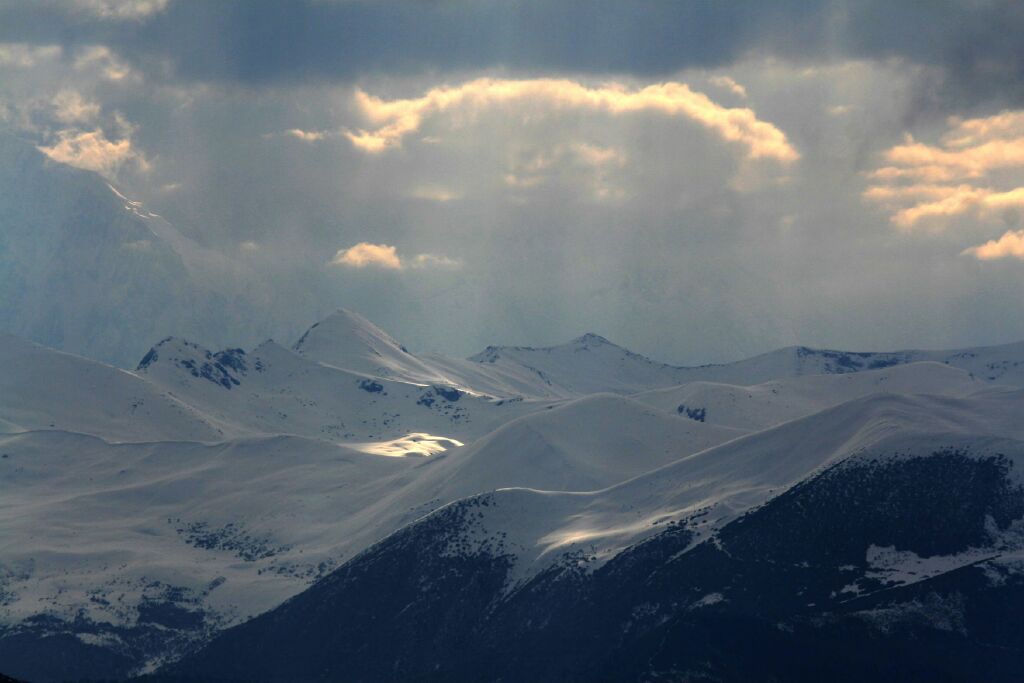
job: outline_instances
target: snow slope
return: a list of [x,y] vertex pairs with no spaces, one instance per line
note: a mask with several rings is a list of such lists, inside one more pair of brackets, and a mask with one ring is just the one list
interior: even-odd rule
[[470,393],[445,385],[421,384],[369,375],[316,361],[269,341],[248,353],[236,348],[215,353],[185,340],[170,338],[154,347],[137,369],[139,375],[165,392],[195,407],[227,434],[292,434],[343,441],[389,440],[420,432],[467,441],[489,432],[506,421],[550,404],[550,402],[502,400]]
[[[1006,456],[1017,478],[1023,392],[995,384],[1014,377],[1015,346],[950,353],[938,361],[884,364],[856,354],[857,364],[813,351],[707,369],[676,368],[655,363],[590,335],[560,347],[463,361],[408,354],[399,343],[358,315],[342,311],[314,327],[293,350],[269,341],[251,350],[211,350],[176,337],[157,343],[132,373],[8,337],[0,337],[0,489],[0,659],[23,653],[56,668],[33,669],[25,654],[14,673],[36,681],[70,676],[115,677],[176,658],[221,630],[283,603],[338,567],[357,567],[363,556],[472,506],[472,525],[451,527],[450,556],[501,557],[496,600],[569,566],[591,573],[624,559],[668,530],[686,527],[691,549],[733,532],[747,515],[809,485],[834,467],[899,462],[913,469],[916,458],[952,449],[974,462]],[[879,576],[906,586],[974,562],[992,543],[941,554],[938,561],[880,535],[864,547],[864,570],[847,580],[849,596],[868,594]],[[780,372],[783,379],[734,385],[705,381],[674,384],[696,372],[739,373],[745,366],[756,379]],[[999,530],[1004,572],[1022,558],[1015,541]],[[979,378],[955,364],[1005,369]],[[95,662],[88,672],[58,669],[68,661]]]
[[627,398],[611,394],[596,394],[519,418],[502,426],[451,457],[450,467],[433,467],[423,481],[426,486],[437,485],[442,498],[450,500],[498,488],[515,486],[557,491],[585,491],[605,488],[691,454],[740,436],[743,431],[682,419]]
[[369,376],[395,379],[401,381],[426,384],[444,381],[437,371],[413,355],[391,336],[362,316],[350,310],[340,309],[333,314],[311,326],[294,345],[293,350],[304,357],[330,366]]
[[[109,444],[94,437],[59,431],[40,431],[0,437],[0,486],[6,492],[0,505],[0,550],[4,622],[28,628],[43,615],[90,625],[84,629],[140,661],[157,661],[209,631],[277,605],[347,556],[336,546],[345,540],[347,527],[365,525],[364,509],[392,489],[396,478],[417,465],[417,459],[386,457],[362,453],[323,441],[281,436],[239,439],[220,443],[172,442]],[[139,652],[142,643],[157,635],[165,644],[153,651]]]
[[565,397],[599,392],[636,393],[646,389],[675,385],[687,381],[686,369],[658,363],[614,344],[599,335],[588,333],[565,344],[544,348],[491,346],[468,360],[524,384],[542,382],[544,391],[553,396]]
[[6,425],[2,431],[50,429],[63,430],[99,436],[111,441],[152,441],[168,439],[204,441],[221,439],[221,432],[207,421],[195,408],[173,398],[134,374],[101,363],[51,349],[8,335],[0,335],[0,419]]
[[932,361],[924,361],[853,373],[808,375],[750,386],[740,386],[707,382],[693,382],[676,387],[640,393],[633,397],[638,401],[703,422],[740,429],[757,431],[828,408],[853,399],[880,392],[911,394],[917,393],[950,396],[966,396],[992,386],[963,370]]
[[[7,492],[0,517],[0,554],[4,559],[5,621],[28,622],[41,612],[66,620],[76,615],[123,651],[132,651],[128,629],[165,629],[170,650],[142,656],[152,664],[208,633],[275,606],[348,558],[424,514],[458,498],[507,486],[539,485],[572,489],[602,488],[737,435],[731,430],[682,420],[622,397],[604,394],[523,417],[468,448],[437,440],[445,450],[408,448],[406,458],[382,451],[378,442],[348,448],[337,443],[294,436],[245,437],[209,444],[184,441],[112,444],[90,436],[61,431],[33,431],[0,438],[0,481]],[[578,429],[587,431],[587,439],[572,439]],[[191,628],[174,627],[184,620]],[[151,616],[162,610],[172,616]]]
[[[987,614],[1006,628],[1024,569],[1024,429],[1019,420],[1024,392],[994,390],[963,399],[874,394],[687,457],[606,490],[578,494],[513,488],[464,499],[442,508],[376,544],[295,599],[218,637],[205,649],[168,670],[175,675],[282,680],[398,680],[428,676],[456,678],[475,675],[504,680],[590,680],[595,677],[642,678],[659,670],[651,656],[677,662],[660,673],[681,675],[698,661],[712,680],[788,680],[834,662],[752,657],[726,646],[734,639],[755,644],[758,622],[794,641],[777,645],[800,653],[819,640],[806,629],[827,629],[844,609],[854,621],[837,632],[888,679],[910,662],[932,678],[949,664],[906,649],[891,673],[878,643],[892,633],[873,606],[881,605],[910,632],[909,641],[965,648],[976,657]],[[1009,680],[1022,643],[1018,637],[1011,648],[994,648],[990,680]],[[935,607],[923,609],[913,589],[927,582]],[[613,674],[612,664],[629,668],[629,674]],[[644,644],[665,643],[652,653]]]
[[1024,479],[1024,425],[1019,418],[1024,405],[1023,390],[992,389],[963,399],[920,395],[874,394],[689,455],[604,490],[587,493],[563,493],[526,488],[510,488],[497,493],[475,533],[479,543],[501,536],[507,546],[515,548],[515,581],[521,581],[540,572],[563,555],[580,552],[600,563],[658,531],[661,524],[699,514],[701,535],[706,536],[791,487],[846,459],[898,458],[948,448],[969,447],[981,456],[1012,447],[1015,481],[1023,483]]
[[901,364],[926,361],[938,362],[967,371],[979,379],[1017,386],[1024,386],[1024,341],[1001,345],[948,350],[908,350],[889,352],[859,352],[816,349],[800,346],[781,349],[735,363],[692,368],[690,381],[701,380],[738,384],[754,384],[787,377],[820,374],[841,374],[883,368]]
[[979,380],[1024,387],[1024,342],[995,346],[938,351],[856,352],[790,347],[726,364],[688,367],[679,367],[656,362],[622,348],[597,335],[588,334],[566,344],[550,347],[489,347],[468,360],[479,365],[488,366],[490,373],[519,379],[525,383],[539,379],[545,384],[547,395],[565,396],[602,391],[631,394],[651,389],[665,388],[698,381],[746,386],[808,375],[844,374],[881,369],[914,362],[937,362],[966,371]]

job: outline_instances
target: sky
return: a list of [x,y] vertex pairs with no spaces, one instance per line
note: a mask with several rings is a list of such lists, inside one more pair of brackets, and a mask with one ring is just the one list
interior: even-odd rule
[[95,171],[198,242],[241,264],[260,281],[269,334],[286,335],[339,306],[359,310],[414,349],[469,355],[489,344],[550,345],[592,331],[639,352],[679,364],[727,361],[791,344],[862,350],[992,344],[1024,338],[1024,4],[1011,1],[593,1],[535,2],[428,0],[397,2],[354,1],[0,0],[0,124],[64,163]]

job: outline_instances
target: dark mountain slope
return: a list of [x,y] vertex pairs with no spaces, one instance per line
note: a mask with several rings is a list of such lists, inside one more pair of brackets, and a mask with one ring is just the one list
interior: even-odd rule
[[494,680],[516,681],[673,680],[746,681],[807,680],[1012,681],[1024,665],[1024,631],[1016,614],[1024,594],[1024,577],[998,558],[1019,553],[1024,494],[1015,470],[1024,459],[1024,443],[992,440],[956,447],[896,448],[891,444],[849,457],[753,509],[702,540],[700,512],[688,515],[594,569],[594,557],[569,552],[524,583],[509,583],[515,559],[515,519],[499,513],[523,494],[509,489],[461,501],[390,537],[287,604],[223,634],[204,650],[167,671],[193,677],[257,678],[265,681]]

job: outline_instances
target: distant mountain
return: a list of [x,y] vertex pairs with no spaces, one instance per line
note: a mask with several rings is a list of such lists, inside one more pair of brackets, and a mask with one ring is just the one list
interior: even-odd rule
[[100,175],[51,160],[30,142],[0,131],[0,330],[58,349],[126,367],[132,366],[153,341],[173,334],[217,344],[258,339],[292,327],[319,306],[307,290],[288,307],[277,311],[277,321],[271,320],[264,309],[267,301],[291,296],[286,283],[265,284],[244,260],[229,257],[221,250],[203,247],[141,204],[129,198]]
[[541,348],[491,346],[469,360],[492,371],[519,378],[522,382],[540,383],[551,395],[568,396],[606,391],[629,394],[657,387],[673,386],[681,383],[688,369],[656,362],[614,344],[599,335],[588,333],[562,345]]
[[807,375],[846,374],[923,361],[937,362],[967,371],[978,379],[1024,387],[1024,342],[995,346],[942,351],[853,352],[795,347],[788,347],[750,358],[726,364],[680,367],[656,362],[618,346],[597,335],[587,334],[566,344],[550,347],[489,347],[468,360],[491,367],[491,371],[534,383],[540,378],[551,395],[575,395],[600,391],[631,393],[701,381],[745,386]]
[[[227,309],[227,300],[195,286],[184,261],[167,236],[173,229],[160,218],[124,198],[99,175],[54,162],[27,142],[0,132],[0,225],[0,329],[46,344],[108,361],[120,361],[145,349],[140,343],[176,330],[190,334],[206,328],[215,309]],[[190,310],[196,314],[192,321],[185,314]]]
[[828,408],[853,399],[880,392],[905,394],[918,393],[952,396],[965,396],[980,391],[990,384],[963,370],[933,361],[920,361],[868,370],[835,374],[804,375],[747,386],[698,381],[664,389],[651,390],[634,395],[635,400],[702,422],[750,431],[757,431]]
[[[310,328],[294,346],[296,353],[321,363],[367,375],[416,383],[443,383],[474,393],[501,397],[570,398],[604,392],[627,395],[699,382],[706,382],[745,386],[814,375],[847,375],[921,362],[938,363],[964,371],[964,378],[1024,387],[1024,342],[995,346],[939,351],[856,352],[790,347],[727,364],[684,367],[657,362],[615,344],[590,332],[562,345],[547,347],[512,347],[492,346],[465,360],[434,354],[411,354],[405,346],[355,312],[343,308]],[[830,394],[829,387],[821,387],[819,394]]]
[[902,364],[927,361],[941,363],[967,371],[979,379],[1017,386],[1024,386],[1024,341],[1001,345],[950,350],[909,350],[890,352],[861,352],[814,349],[802,346],[784,348],[735,363],[689,368],[690,372],[685,381],[714,381],[738,384],[755,384],[788,377],[822,374],[842,374],[889,367]]

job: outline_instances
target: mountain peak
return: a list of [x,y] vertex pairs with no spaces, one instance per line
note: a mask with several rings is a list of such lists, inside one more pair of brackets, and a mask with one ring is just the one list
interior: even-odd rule
[[197,344],[180,337],[169,336],[159,341],[145,354],[136,367],[136,371],[141,371],[146,369],[159,360],[160,355],[177,351],[179,352],[190,349],[194,353],[208,352],[202,347]]
[[230,390],[234,386],[239,386],[248,369],[245,350],[238,348],[229,348],[215,352],[181,338],[169,337],[160,341],[145,355],[137,366],[136,371],[149,373],[151,368],[161,374],[169,372],[177,376],[183,372],[195,378],[204,379]]
[[598,346],[616,346],[606,338],[595,333],[587,332],[571,341],[570,344],[577,346],[593,347]]
[[342,308],[310,327],[292,347],[295,352],[311,360],[327,365],[361,374],[417,383],[429,383],[444,382],[444,378],[438,375],[437,371],[412,354],[389,334],[358,313]]
[[406,349],[385,331],[357,312],[344,308],[339,309],[311,326],[294,345],[293,349],[299,353],[324,362],[329,362],[317,355],[328,346],[336,352],[341,350],[365,352],[367,348],[374,349],[379,345],[395,348],[404,353],[408,353]]

